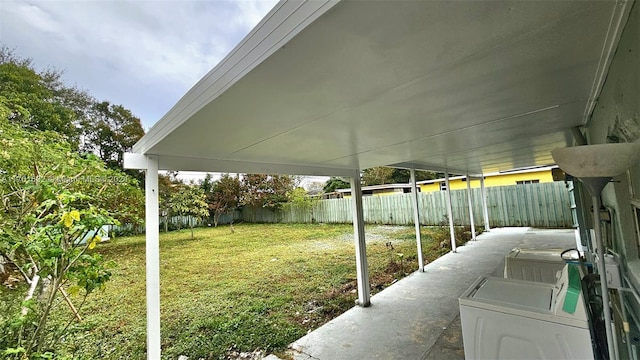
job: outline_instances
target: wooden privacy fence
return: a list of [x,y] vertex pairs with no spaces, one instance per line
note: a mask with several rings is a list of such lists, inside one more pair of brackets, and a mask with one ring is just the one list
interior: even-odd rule
[[[178,228],[186,229],[190,228],[190,224],[193,220],[194,227],[209,226],[209,219],[203,219],[193,218],[189,216],[175,216],[167,218],[161,216],[159,220],[159,226],[161,231],[164,231],[165,227],[165,220],[168,224],[167,228],[171,230]],[[120,224],[122,225],[109,225],[109,231],[119,235],[139,234],[144,233],[145,229],[144,225]],[[239,213],[232,214],[224,214],[219,218],[220,223],[227,224],[232,222],[241,218]]]
[[[569,192],[563,182],[528,184],[486,188],[490,227],[515,226],[527,226],[545,228],[571,228],[573,224],[570,208]],[[292,206],[276,211],[260,208],[244,208],[241,215],[244,221],[270,223],[308,223],[312,222],[327,223],[352,223],[352,199],[346,199],[337,199],[317,200],[312,207]],[[404,225],[413,224],[412,194],[398,194],[385,196],[368,196],[363,198],[364,216],[365,222],[370,223]],[[447,221],[446,214],[446,191],[419,194],[420,223],[424,225],[437,225]],[[458,225],[469,225],[469,214],[466,190],[452,190],[451,194],[454,223]],[[474,220],[478,227],[484,224],[480,189],[472,189]]]

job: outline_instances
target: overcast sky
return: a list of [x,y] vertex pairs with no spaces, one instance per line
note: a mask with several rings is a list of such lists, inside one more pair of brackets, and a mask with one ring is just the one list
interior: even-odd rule
[[64,78],[67,83],[89,91],[96,98],[125,106],[141,119],[146,130],[163,116],[179,99],[193,85],[231,51],[278,1],[272,0],[131,1],[127,0],[109,1],[96,0],[64,1],[22,1],[0,0],[0,43],[14,49],[19,56],[33,59],[37,68],[51,66],[64,71]]
[[[50,66],[63,71],[66,83],[89,91],[96,99],[123,105],[141,119],[146,131],[162,117],[187,91],[237,45],[242,39],[276,4],[278,0],[202,0],[198,1],[132,0],[20,1],[0,0],[0,43],[16,51],[17,55],[33,59],[38,70]],[[202,173],[181,172],[181,179],[197,181],[203,177]],[[325,177],[307,177],[304,186],[314,181],[324,182]]]

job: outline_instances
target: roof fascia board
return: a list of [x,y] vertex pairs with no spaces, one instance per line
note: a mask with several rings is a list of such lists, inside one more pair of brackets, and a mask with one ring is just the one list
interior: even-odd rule
[[[411,184],[406,183],[406,184],[402,183],[404,184],[388,184],[376,185],[364,186],[361,188],[363,191],[370,190],[394,189],[400,189],[411,188]],[[346,189],[336,189],[336,192],[350,192],[350,188]]]
[[[436,183],[444,182],[447,180],[444,178],[438,178],[440,179],[436,179],[420,181],[416,182],[417,185],[433,184]],[[449,180],[461,180],[466,178],[466,176],[457,176],[453,177],[450,177]],[[471,180],[472,179],[474,178],[470,176]]]
[[271,174],[305,175],[314,176],[338,176],[349,177],[353,176],[355,170],[351,169],[337,168],[331,168],[300,165],[265,163],[242,161],[235,161],[216,159],[211,159],[193,158],[161,155],[159,158],[159,170],[186,171],[211,172],[248,173]]
[[183,96],[174,107],[158,121],[133,147],[133,152],[144,154],[197,112],[224,92],[304,29],[341,1],[339,0],[311,1],[295,1],[281,0],[248,35],[217,65]]
[[629,16],[635,0],[617,0],[613,9],[609,26],[603,46],[599,62],[595,76],[593,80],[590,96],[586,104],[583,116],[582,123],[588,126],[591,116],[596,105],[608,73],[609,68],[618,47],[618,44],[628,21]]

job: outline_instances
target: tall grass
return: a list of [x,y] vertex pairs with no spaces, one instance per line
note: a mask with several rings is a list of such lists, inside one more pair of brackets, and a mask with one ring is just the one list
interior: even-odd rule
[[[181,354],[193,359],[225,359],[230,352],[260,350],[281,354],[288,344],[353,306],[356,298],[355,260],[352,225],[298,224],[241,224],[233,227],[203,228],[195,229],[195,239],[191,240],[189,231],[162,233],[160,241],[162,349],[164,359],[175,359]],[[143,359],[146,355],[145,258],[145,236],[115,238],[97,248],[105,257],[118,263],[111,283],[81,308],[85,320],[72,326],[73,333],[60,346],[59,351],[79,359]],[[367,226],[369,236],[367,248],[372,288],[374,292],[382,290],[396,280],[417,269],[415,237],[412,227]],[[425,228],[423,238],[425,257],[430,261],[448,250],[443,246],[439,229],[434,232]]]

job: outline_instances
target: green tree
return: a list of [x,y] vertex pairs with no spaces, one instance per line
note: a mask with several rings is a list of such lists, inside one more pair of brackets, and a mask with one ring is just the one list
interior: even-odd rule
[[183,185],[181,182],[172,180],[172,178],[168,175],[158,174],[159,196],[159,206],[160,216],[162,216],[165,230],[166,233],[169,229],[169,224],[170,220],[173,215],[172,213],[171,204],[170,200],[174,193]]
[[101,161],[95,157],[81,158],[61,136],[54,132],[30,131],[9,122],[7,118],[0,118],[0,167],[2,171],[0,185],[0,254],[23,279],[29,290],[25,298],[11,307],[12,311],[0,315],[0,325],[4,330],[0,336],[0,349],[10,349],[16,358],[36,358],[47,355],[66,332],[66,328],[50,328],[48,318],[53,308],[60,305],[59,299],[65,290],[86,297],[104,285],[110,276],[109,265],[92,250],[100,240],[101,234],[94,233],[104,224],[119,223],[103,206],[113,206],[120,212],[119,216],[128,219],[137,218],[139,214],[125,214],[122,205],[133,189],[140,192],[136,186],[120,180],[112,170],[106,169]]
[[[112,169],[122,169],[122,154],[130,149],[144,134],[141,121],[121,105],[113,105],[107,101],[97,102],[87,91],[66,85],[62,78],[63,72],[50,68],[40,72],[35,70],[31,59],[22,59],[5,46],[0,46],[0,105],[5,113],[0,115],[22,126],[42,130],[51,130],[64,135],[65,139],[72,144],[74,149],[97,154]],[[142,181],[141,171],[126,171],[131,175]]]
[[204,193],[208,194],[212,191],[215,181],[213,181],[213,177],[210,173],[206,173],[205,178],[200,182],[200,186]]
[[[38,74],[42,77],[43,82],[52,94],[53,101],[72,111],[74,115],[72,122],[77,128],[82,126],[91,117],[91,110],[96,100],[90,95],[88,91],[80,89],[75,86],[69,86],[62,80],[63,72],[48,68]],[[80,139],[74,137],[73,144],[80,144]],[[77,131],[74,135],[80,136],[81,131]]]
[[242,192],[241,205],[247,205],[255,207],[262,207],[274,210],[280,209],[289,199],[287,194],[295,188],[296,178],[288,175],[275,175],[253,174],[247,174],[243,176],[242,185]]
[[53,92],[47,88],[42,77],[30,68],[9,62],[0,65],[0,101],[9,110],[8,119],[12,122],[19,124],[24,127],[29,127],[40,130],[52,130],[64,135],[67,141],[77,142],[78,131],[73,122],[74,118],[74,112],[55,100]]
[[326,193],[330,193],[335,191],[338,189],[347,189],[351,187],[350,182],[338,177],[330,177],[330,179],[326,181],[323,187],[323,192]]
[[[214,226],[217,227],[221,215],[231,212],[238,208],[242,194],[242,185],[239,179],[228,174],[223,174],[220,178],[211,185],[210,190],[207,194],[207,199],[209,210],[214,222]],[[205,186],[206,182],[203,182],[203,189]]]
[[[410,170],[404,169],[385,167],[376,167],[372,168],[366,169],[363,172],[362,181],[364,186],[400,183],[406,183],[410,182]],[[428,180],[437,178],[437,174],[433,172],[416,170],[416,181]]]
[[318,196],[309,196],[304,188],[300,187],[296,187],[296,188],[289,192],[288,195],[289,201],[283,206],[288,207],[296,207],[302,210],[309,210],[311,218],[311,222],[315,222],[314,210],[316,205],[319,198]]
[[119,170],[106,168],[104,163],[94,155],[79,156],[78,149],[80,119],[87,114],[86,107],[92,100],[86,92],[65,86],[61,79],[61,73],[51,70],[38,73],[34,70],[29,59],[20,59],[5,47],[0,48],[0,256],[23,281],[17,291],[28,289],[26,297],[14,303],[0,301],[4,311],[0,311],[0,354],[12,358],[54,358],[55,347],[68,332],[68,327],[50,327],[48,320],[50,312],[61,303],[60,296],[76,311],[64,291],[86,297],[104,285],[110,276],[109,265],[92,250],[101,239],[100,228],[105,224],[118,224],[118,219],[131,223],[141,222],[143,195],[136,181]]
[[87,92],[67,85],[61,80],[63,73],[52,68],[38,73],[34,68],[31,59],[22,59],[5,46],[0,46],[0,104],[4,105],[10,112],[6,116],[10,121],[39,130],[52,130],[64,135],[65,139],[75,147],[79,145],[81,132],[79,128],[81,124],[86,118],[91,105],[94,100]]
[[130,110],[126,109],[121,105],[115,105],[111,104],[107,101],[99,102],[93,104],[91,117],[83,123],[84,138],[83,150],[97,154],[107,165],[108,167],[118,169],[122,168],[124,153],[131,150],[133,146],[144,134],[140,119],[133,115]]
[[206,201],[206,196],[200,187],[195,186],[183,185],[175,192],[171,196],[169,200],[169,207],[173,214],[189,217],[189,225],[191,229],[191,238],[194,238],[193,228],[195,219],[201,219],[208,216],[208,205]]
[[[406,169],[393,168],[391,178],[389,183],[410,183],[410,170]],[[420,170],[416,170],[415,175],[416,181],[432,180],[437,178],[437,174],[434,172]]]
[[373,168],[365,169],[362,174],[362,181],[364,186],[377,185],[392,183],[393,168],[385,167],[375,167]]

